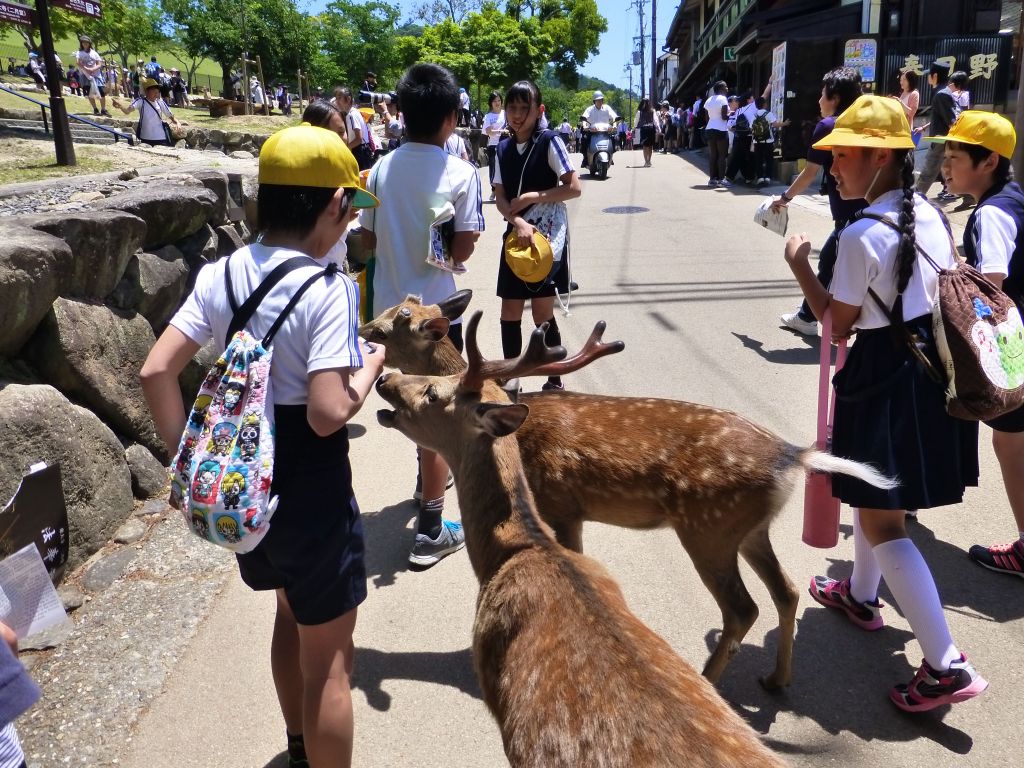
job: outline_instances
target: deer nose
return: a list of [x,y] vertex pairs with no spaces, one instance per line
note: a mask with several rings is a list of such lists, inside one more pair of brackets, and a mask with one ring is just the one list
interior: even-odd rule
[[380,392],[386,381],[393,373],[389,372],[381,375],[376,382],[375,387],[379,393]]

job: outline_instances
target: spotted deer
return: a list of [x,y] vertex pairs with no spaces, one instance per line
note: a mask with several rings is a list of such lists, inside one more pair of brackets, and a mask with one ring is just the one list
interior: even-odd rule
[[[529,406],[529,415],[517,433],[527,478],[542,516],[563,546],[582,552],[582,523],[589,520],[641,530],[671,525],[722,613],[723,631],[702,673],[716,683],[757,617],[758,609],[741,579],[737,556],[742,555],[767,587],[779,615],[778,645],[775,669],[760,681],[769,690],[790,684],[798,593],[776,558],[769,536],[769,527],[800,478],[808,471],[846,473],[878,487],[891,487],[894,483],[869,467],[808,448],[797,447],[733,412],[681,401],[562,392],[521,394],[518,401]],[[470,291],[460,291],[437,305],[424,305],[412,296],[359,329],[364,339],[386,343],[385,365],[413,374],[454,376],[467,366],[446,336],[450,321],[463,314],[472,296]]]
[[378,422],[441,454],[454,471],[469,557],[480,586],[473,637],[473,662],[485,702],[499,725],[507,758],[513,768],[620,768],[624,766],[716,768],[771,767],[784,765],[704,679],[628,609],[618,585],[596,561],[559,545],[551,529],[538,515],[533,493],[526,481],[515,432],[526,422],[531,406],[512,402],[493,380],[519,376],[563,375],[623,346],[600,343],[600,324],[581,353],[567,360],[564,347],[546,348],[543,328],[533,332],[526,352],[518,360],[484,361],[475,342],[480,313],[476,313],[466,329],[469,364],[464,372],[446,377],[385,373],[376,389],[392,409],[378,411]]

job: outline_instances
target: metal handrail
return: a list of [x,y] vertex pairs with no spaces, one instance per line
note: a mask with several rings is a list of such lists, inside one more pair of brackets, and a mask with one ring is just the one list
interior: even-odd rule
[[[87,118],[68,113],[67,116],[70,120],[74,120],[105,132],[112,134],[115,143],[121,138],[125,139],[130,146],[135,146],[135,138],[132,134],[124,132],[96,122]],[[4,85],[0,85],[0,90],[23,99],[37,105],[41,108],[44,132],[50,133],[48,121],[47,122],[46,110],[50,108],[49,105],[18,92]]]

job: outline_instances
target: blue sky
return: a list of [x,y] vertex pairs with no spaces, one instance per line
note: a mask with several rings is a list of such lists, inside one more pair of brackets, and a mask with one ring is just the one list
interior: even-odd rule
[[[629,0],[597,0],[599,11],[608,20],[608,29],[601,37],[599,54],[584,65],[581,71],[585,74],[625,88],[629,81],[628,74],[623,71],[633,49],[633,39],[639,32],[637,9],[629,7]],[[678,0],[661,0],[658,4],[657,34],[659,51],[678,4]],[[645,69],[649,69],[650,53],[650,29],[651,7],[650,0],[645,3],[645,29],[647,40],[645,44]],[[299,6],[305,5],[311,12],[327,5],[330,0],[307,0]],[[418,0],[392,0],[408,13],[419,4]],[[639,67],[634,67],[634,88],[638,88]]]

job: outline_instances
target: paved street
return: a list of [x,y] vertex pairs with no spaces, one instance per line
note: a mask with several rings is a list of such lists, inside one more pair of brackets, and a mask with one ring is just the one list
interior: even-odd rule
[[[573,275],[580,285],[568,318],[558,317],[565,345],[572,350],[582,344],[596,320],[608,320],[607,339],[625,339],[627,349],[566,379],[573,390],[682,399],[733,409],[800,445],[814,437],[818,346],[779,327],[778,315],[795,308],[800,294],[782,258],[782,239],[751,223],[760,195],[744,190],[706,190],[706,174],[684,157],[654,156],[654,168],[642,168],[640,153],[620,153],[607,181],[583,180],[583,197],[570,205]],[[779,558],[803,593],[798,619],[793,685],[781,695],[766,694],[756,682],[774,663],[777,619],[766,591],[744,564],[742,573],[762,613],[720,682],[720,693],[794,766],[1020,766],[1019,724],[1024,713],[1024,670],[1018,657],[1024,644],[1022,584],[978,569],[965,556],[970,543],[1008,540],[1013,528],[986,429],[982,430],[983,484],[958,507],[924,511],[911,532],[934,570],[954,636],[992,686],[982,698],[938,713],[913,717],[900,714],[886,699],[889,685],[909,679],[922,654],[896,608],[886,609],[886,629],[869,635],[812,602],[803,589],[812,574],[846,575],[853,552],[848,510],[844,510],[842,541],[832,552],[811,549],[800,542],[802,494],[798,488],[772,529]],[[505,764],[498,732],[482,702],[473,676],[469,648],[477,585],[464,552],[424,573],[409,572],[406,565],[416,507],[410,499],[415,480],[414,449],[398,432],[379,429],[374,414],[381,402],[374,394],[353,426],[352,461],[368,539],[370,594],[359,615],[354,696],[356,724],[355,765],[365,768],[497,767]],[[274,597],[250,592],[233,574],[163,693],[142,721],[119,763],[128,768],[284,768],[284,731],[268,667]],[[606,565],[621,584],[632,609],[700,670],[721,625],[717,609],[670,529],[639,533],[590,523],[584,533],[585,551]],[[488,227],[459,285],[476,291],[472,308],[483,310],[483,353],[500,357],[495,279],[502,225],[494,205],[485,205]],[[791,209],[790,231],[806,231],[819,246],[832,225],[822,205],[802,202]],[[252,643],[247,658],[224,651],[240,642]],[[615,205],[647,209],[624,215],[604,211]],[[455,492],[448,493],[449,514],[458,515]]]

